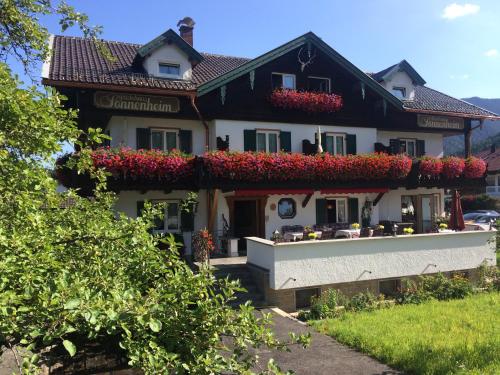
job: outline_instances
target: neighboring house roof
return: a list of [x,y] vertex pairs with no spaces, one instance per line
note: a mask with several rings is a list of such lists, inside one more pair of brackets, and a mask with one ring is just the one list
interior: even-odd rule
[[372,78],[378,82],[386,80],[394,74],[399,71],[405,71],[412,80],[415,85],[424,85],[427,83],[410,64],[406,60],[402,60],[402,61],[387,68],[379,72],[371,74]]
[[488,164],[488,169],[487,169],[489,173],[499,172],[500,170],[500,148],[496,149],[497,148],[491,149],[484,150],[474,155],[481,158],[487,162]]
[[[198,53],[172,30],[168,31],[144,46],[129,43],[109,41],[102,41],[114,57],[114,61],[109,61],[101,55],[95,43],[90,39],[77,37],[57,36],[52,38],[52,56],[43,83],[54,86],[86,86],[115,89],[133,89],[138,90],[153,89],[159,92],[163,90],[203,95],[304,44],[312,43],[366,85],[394,105],[407,111],[427,113],[445,114],[477,118],[500,119],[497,114],[421,85],[416,86],[414,100],[405,100],[401,101],[379,84],[381,78],[386,77],[397,69],[403,69],[417,82],[425,82],[405,60],[377,73],[364,73],[330,47],[311,31],[254,59],[219,55],[206,53]],[[141,56],[143,56],[170,40],[190,52],[195,60],[202,59],[194,66],[191,80],[168,79],[150,75],[138,64],[133,63]]]

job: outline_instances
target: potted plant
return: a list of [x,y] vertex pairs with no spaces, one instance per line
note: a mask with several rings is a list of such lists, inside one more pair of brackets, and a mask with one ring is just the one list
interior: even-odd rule
[[414,233],[414,229],[410,227],[405,228],[403,229],[403,233],[406,235],[410,235]]
[[439,224],[439,231],[446,231],[444,230],[448,229],[448,225],[447,224],[442,222],[442,223]]
[[317,238],[317,234],[315,232],[311,232],[307,234],[309,240],[316,240]]
[[351,226],[352,229],[357,230],[360,228],[360,224],[358,223],[352,223]]

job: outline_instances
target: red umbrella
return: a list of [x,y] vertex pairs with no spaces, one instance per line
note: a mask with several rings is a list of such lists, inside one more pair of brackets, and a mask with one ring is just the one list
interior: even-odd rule
[[449,225],[450,229],[462,231],[465,227],[460,197],[458,190],[455,190],[453,194],[451,205],[450,221]]

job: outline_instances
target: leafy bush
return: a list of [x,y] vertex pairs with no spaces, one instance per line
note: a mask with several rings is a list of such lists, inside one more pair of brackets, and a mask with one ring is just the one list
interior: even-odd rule
[[425,276],[421,277],[421,283],[423,291],[428,293],[433,297],[439,300],[462,299],[471,294],[474,291],[472,285],[468,279],[459,275],[455,275],[449,279],[440,273],[435,276]]
[[484,263],[479,267],[480,279],[479,286],[489,291],[500,291],[500,269],[494,266],[490,266]]
[[347,304],[348,298],[338,290],[334,289],[329,289],[324,292],[318,297],[313,297],[311,303],[311,308],[308,314],[302,313],[302,318],[311,319],[319,319],[332,318],[338,316],[342,311],[338,308]]
[[413,280],[406,279],[402,281],[402,286],[399,292],[396,297],[396,303],[401,304],[420,304],[430,299],[431,297],[430,293],[425,291]]
[[484,210],[496,210],[498,207],[498,201],[485,194],[479,195],[472,195],[462,196],[461,201],[463,211]]
[[365,311],[365,310],[369,311],[373,310],[377,307],[378,303],[377,297],[372,293],[368,291],[362,292],[356,294],[351,298],[345,308],[350,311]]

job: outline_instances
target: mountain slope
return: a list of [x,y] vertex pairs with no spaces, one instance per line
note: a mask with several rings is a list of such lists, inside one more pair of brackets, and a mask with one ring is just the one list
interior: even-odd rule
[[[477,152],[489,147],[494,143],[500,146],[500,122],[496,121],[486,120],[483,125],[483,128],[474,130],[472,134],[472,151]],[[463,135],[455,135],[457,136],[446,137],[444,140],[444,149],[445,155],[463,155],[464,149],[464,139]],[[463,100],[480,107],[494,112],[500,115],[500,99],[490,99],[475,97],[461,99]]]

